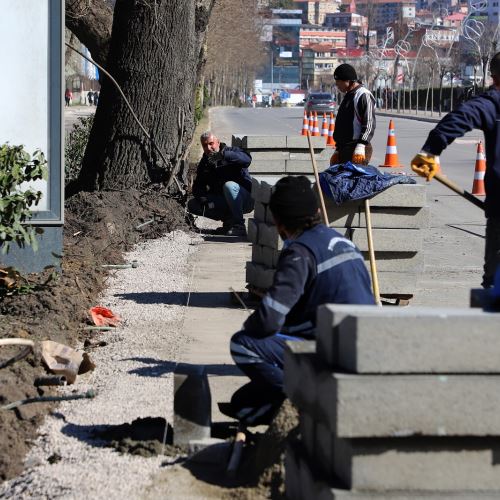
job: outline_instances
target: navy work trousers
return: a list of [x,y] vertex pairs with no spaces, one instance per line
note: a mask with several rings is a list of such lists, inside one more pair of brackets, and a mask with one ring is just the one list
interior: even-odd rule
[[230,344],[231,354],[236,365],[250,378],[250,382],[235,392],[231,400],[232,408],[237,418],[247,425],[267,424],[286,397],[283,392],[284,364],[284,356],[285,340],[302,341],[302,338],[289,336],[279,333],[263,338],[257,338],[247,335],[243,330],[233,335]]

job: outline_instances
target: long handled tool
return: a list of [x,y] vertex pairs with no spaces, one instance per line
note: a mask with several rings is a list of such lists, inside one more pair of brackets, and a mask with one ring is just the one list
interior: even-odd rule
[[444,176],[438,173],[437,172],[434,176],[435,179],[461,196],[479,208],[485,210],[484,202],[473,195],[470,192],[466,191],[456,184]]
[[373,292],[375,299],[377,305],[381,305],[380,293],[379,288],[378,278],[376,264],[373,240],[371,220],[371,214],[369,200],[365,198],[364,203],[367,235],[369,254],[370,268],[372,279],[372,284]]
[[235,439],[233,446],[231,455],[227,466],[226,473],[229,477],[233,477],[236,475],[241,459],[244,445],[246,441],[246,427],[240,423]]
[[322,214],[325,225],[329,226],[329,222],[324,200],[323,194],[321,188],[319,178],[314,152],[311,141],[311,137],[308,129],[307,135],[312,164],[316,182],[317,189],[320,200]]

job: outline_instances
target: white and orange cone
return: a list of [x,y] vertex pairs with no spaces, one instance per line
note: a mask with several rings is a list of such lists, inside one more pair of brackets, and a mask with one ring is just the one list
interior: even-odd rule
[[313,135],[314,127],[314,112],[311,111],[309,115],[309,131],[310,135]]
[[321,134],[326,140],[328,137],[328,119],[326,113],[323,113],[322,131]]
[[477,153],[475,167],[474,177],[472,190],[472,194],[482,196],[486,195],[485,190],[484,180],[486,169],[486,162],[484,150],[481,140],[477,146]]
[[334,123],[334,115],[331,111],[330,116],[328,133],[327,146],[335,147],[336,145],[335,141],[334,140],[333,135],[335,127]]
[[308,120],[307,111],[304,110],[303,122],[301,134],[303,136],[307,136],[307,131],[308,133],[309,127]]
[[402,166],[399,161],[396,142],[395,132],[393,120],[390,120],[388,134],[387,145],[385,159],[384,164],[378,166],[381,167],[400,168]]
[[320,136],[320,135],[317,112],[314,112],[314,119],[313,124],[314,122],[314,127],[311,135],[314,136]]

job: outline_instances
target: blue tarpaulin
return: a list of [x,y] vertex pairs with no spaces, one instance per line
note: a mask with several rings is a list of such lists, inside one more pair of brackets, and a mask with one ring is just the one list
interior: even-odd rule
[[323,172],[319,174],[321,188],[324,194],[331,199],[338,205],[351,200],[359,200],[371,197],[396,184],[417,184],[414,179],[403,174],[393,174],[383,173],[373,166],[367,166],[357,165],[347,161],[346,163],[333,165]]

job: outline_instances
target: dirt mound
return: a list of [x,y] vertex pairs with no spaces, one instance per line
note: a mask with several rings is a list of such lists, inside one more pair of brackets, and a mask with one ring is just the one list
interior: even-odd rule
[[177,456],[183,451],[179,448],[172,445],[173,439],[173,428],[164,418],[158,417],[154,418],[153,417],[135,419],[131,424],[127,423],[119,425],[110,425],[95,431],[94,436],[105,441],[108,445],[121,453],[125,453],[147,457],[163,454]]
[[[25,277],[18,293],[10,295],[0,295],[0,338],[21,337],[37,341],[48,339],[74,346],[78,340],[83,341],[91,336],[81,328],[90,322],[87,311],[96,301],[105,284],[108,272],[101,265],[123,263],[123,253],[141,240],[155,238],[176,229],[188,228],[184,208],[160,190],[132,191],[81,193],[66,201],[64,235],[64,254],[61,260],[61,273],[48,269],[42,273]],[[54,403],[39,403],[23,406],[13,411],[0,411],[0,448],[3,452],[0,456],[0,481],[16,476],[22,469],[22,460],[45,414],[54,409]],[[49,393],[54,391],[33,387],[34,379],[46,373],[36,353],[0,371],[0,406],[17,400]],[[16,347],[0,348],[0,362],[9,358],[19,351]]]

